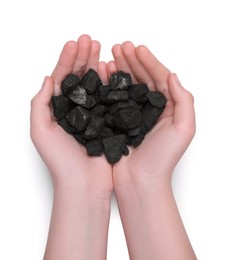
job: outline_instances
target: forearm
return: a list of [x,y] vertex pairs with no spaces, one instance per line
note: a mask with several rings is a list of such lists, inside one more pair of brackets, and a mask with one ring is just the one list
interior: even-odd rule
[[170,182],[160,182],[155,185],[152,185],[150,189],[146,188],[145,190],[129,190],[127,189],[125,193],[118,191],[116,191],[117,198],[120,212],[124,228],[131,260],[149,260],[154,259],[161,260],[195,260],[196,258],[191,246],[176,205]]
[[49,233],[44,260],[71,260],[76,259],[87,260],[96,259],[101,260],[106,259],[107,239],[109,221],[110,211],[110,196],[97,193],[96,194],[90,191],[84,192],[72,190],[68,190],[65,188],[59,187],[54,189],[54,200],[51,220]]

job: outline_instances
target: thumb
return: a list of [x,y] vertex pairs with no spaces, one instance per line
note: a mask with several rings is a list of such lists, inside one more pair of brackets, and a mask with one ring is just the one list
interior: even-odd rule
[[46,126],[51,122],[52,118],[50,107],[50,102],[52,95],[53,97],[54,90],[54,86],[53,81],[51,77],[45,77],[42,86],[40,90],[31,101],[31,112],[30,116],[31,128],[32,130],[42,126]]
[[186,133],[189,135],[193,136],[195,132],[195,118],[194,103],[194,99],[191,93],[184,88],[181,84],[176,74],[172,73],[169,77],[169,90],[171,94],[172,98],[174,102],[174,122],[173,120],[174,125],[184,133]]

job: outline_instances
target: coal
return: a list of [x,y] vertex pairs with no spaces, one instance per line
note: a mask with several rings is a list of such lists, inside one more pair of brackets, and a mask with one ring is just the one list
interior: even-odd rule
[[90,121],[85,131],[84,136],[85,139],[93,139],[97,137],[100,133],[104,127],[105,125],[105,119],[101,117],[95,116],[93,116]]
[[85,130],[90,120],[91,116],[90,112],[84,108],[79,106],[77,106],[71,111],[67,114],[66,118],[70,124],[71,125],[77,129],[81,131]]
[[53,96],[51,99],[52,104],[54,111],[54,117],[58,120],[60,120],[64,118],[67,114],[67,113],[71,111],[72,106],[70,101],[67,97],[63,95],[58,95],[60,96]]
[[74,134],[78,132],[78,130],[70,124],[66,118],[64,118],[60,120],[59,119],[58,123],[66,132],[70,134]]
[[125,144],[126,140],[125,135],[117,135],[112,137],[106,138],[103,139],[104,151],[104,153],[109,163],[113,164],[119,161],[123,153],[125,146]]
[[128,99],[128,92],[125,90],[113,90],[115,91],[110,91],[106,97],[107,101],[110,103],[114,103],[122,101],[127,101]]
[[68,94],[68,98],[76,104],[86,108],[89,109],[96,105],[96,100],[94,96],[90,95],[88,95],[86,91],[82,86],[78,85],[79,86],[74,87],[70,93]]
[[80,82],[80,78],[76,75],[74,74],[70,74],[62,81],[61,86],[62,94],[68,96],[69,93],[72,92],[73,89],[77,86],[78,86],[79,82]]
[[95,116],[103,116],[103,114],[104,114],[106,110],[106,106],[102,105],[97,105],[90,110],[91,114],[93,114]]
[[124,108],[131,107],[139,109],[139,105],[134,101],[133,100],[129,100],[124,102],[120,102],[113,104],[110,108],[110,112],[111,114],[115,114],[118,111]]
[[85,75],[83,77],[80,82],[80,85],[85,89],[88,94],[93,94],[102,83],[98,75],[93,69],[89,69]]
[[90,141],[89,140],[86,144],[86,147],[88,155],[93,156],[98,156],[102,155],[103,151],[103,145],[101,140],[95,139]]
[[110,78],[110,82],[111,90],[127,90],[131,84],[131,78],[130,74],[126,73],[122,71],[118,71],[118,72],[111,75]]
[[149,89],[147,85],[143,83],[139,84],[134,84],[130,87],[128,91],[129,97],[129,98],[134,100],[139,103],[143,103],[147,101],[148,97],[147,99],[147,94],[149,91]]
[[142,132],[145,134],[155,125],[162,112],[163,112],[163,108],[154,107],[149,103],[147,103],[142,109]]
[[118,162],[122,156],[128,156],[129,152],[128,146],[138,147],[144,139],[146,134],[152,129],[157,122],[166,105],[166,99],[163,94],[157,91],[150,91],[146,83],[132,84],[130,74],[120,71],[111,75],[109,85],[103,85],[96,71],[89,69],[81,79],[77,76],[73,74],[69,74],[61,83],[61,95],[52,97],[51,101],[53,108],[53,113],[59,126],[63,128],[67,133],[73,135],[76,141],[81,145],[85,146],[87,152],[89,156],[100,156],[104,153],[108,162],[113,165]]
[[147,97],[152,106],[155,106],[159,108],[164,108],[166,104],[167,100],[162,93],[161,93],[157,91],[151,91],[147,93]]
[[140,110],[132,108],[133,107],[127,107],[123,109],[122,109],[115,114],[114,117],[114,122],[116,127],[121,130],[127,130],[132,129],[136,127],[140,126],[141,122],[141,118],[142,118]]

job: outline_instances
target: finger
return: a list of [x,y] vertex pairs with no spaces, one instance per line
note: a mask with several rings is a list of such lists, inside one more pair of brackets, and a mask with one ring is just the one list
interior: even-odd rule
[[107,69],[107,64],[104,62],[102,61],[98,63],[98,67],[97,72],[103,84],[108,84],[108,80]]
[[183,88],[176,75],[177,74],[171,74],[169,78],[169,90],[173,99],[175,104],[174,109],[174,125],[184,134],[193,135],[195,131],[195,118],[194,103],[194,99],[191,93],[184,88]]
[[54,88],[53,79],[50,77],[45,77],[43,84],[41,89],[32,100],[31,103],[31,113],[30,117],[31,121],[31,125],[32,129],[36,129],[41,127],[46,126],[52,121],[52,117],[50,108],[50,104],[51,96],[52,98],[54,92]]
[[77,42],[78,44],[78,48],[75,63],[73,67],[73,73],[80,77],[82,77],[85,72],[88,58],[90,53],[91,47],[91,39],[89,35],[84,35],[80,36]]
[[65,44],[61,53],[59,59],[55,68],[53,72],[52,71],[52,76],[54,83],[54,91],[55,95],[61,94],[60,93],[60,88],[61,82],[68,74],[72,72],[72,69],[75,62],[78,46],[78,44],[77,43],[73,41],[70,41]]
[[123,54],[122,49],[120,44],[117,44],[112,47],[112,53],[117,67],[118,71],[122,71],[131,75],[132,81],[133,83],[137,83],[137,81],[134,75],[134,74],[131,69],[126,60],[124,55]]
[[156,57],[150,52],[148,48],[143,45],[141,45],[136,48],[136,55],[138,59],[149,75],[153,81],[157,90],[165,94],[166,98],[170,100],[170,96],[168,90],[168,80],[170,73],[170,71],[156,59]]
[[98,41],[92,41],[91,43],[91,47],[89,56],[87,62],[85,71],[88,71],[90,68],[96,71],[97,71],[98,67],[98,65],[100,54],[101,45],[100,44]]
[[107,69],[108,81],[110,78],[110,76],[118,71],[118,69],[116,65],[115,61],[109,61],[107,64]]
[[136,56],[135,50],[135,46],[131,42],[127,41],[128,42],[124,42],[121,46],[123,54],[127,63],[135,77],[138,83],[143,83],[147,84],[150,89],[155,89],[154,83],[150,76],[149,75]]

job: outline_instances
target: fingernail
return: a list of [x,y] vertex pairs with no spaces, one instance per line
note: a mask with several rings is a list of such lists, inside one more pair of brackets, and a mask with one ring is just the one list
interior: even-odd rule
[[181,83],[176,73],[173,73],[174,77],[174,79],[179,86],[182,87]]

